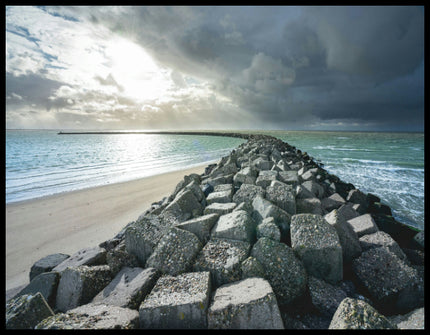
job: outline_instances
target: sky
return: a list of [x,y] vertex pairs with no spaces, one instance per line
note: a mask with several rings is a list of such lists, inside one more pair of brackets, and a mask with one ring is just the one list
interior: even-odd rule
[[359,131],[424,131],[424,7],[281,6],[277,7],[228,6],[178,7],[173,6],[125,7],[102,6],[86,7],[44,7],[6,6],[6,128],[43,129],[124,129],[128,130],[147,129],[171,130],[180,129],[354,130]]

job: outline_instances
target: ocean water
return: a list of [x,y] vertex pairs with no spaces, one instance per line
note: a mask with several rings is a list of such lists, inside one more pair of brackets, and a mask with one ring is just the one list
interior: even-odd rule
[[[208,136],[123,134],[115,135],[57,135],[57,131],[29,131],[7,130],[6,135],[6,203],[30,199],[52,194],[135,179],[215,161],[228,154],[245,140],[235,138]],[[384,203],[390,206],[396,219],[402,222],[421,229],[424,225],[424,133],[311,132],[307,131],[266,131],[261,133],[271,135],[283,140],[312,156],[317,161],[323,163],[326,170],[366,193],[372,193],[380,197]]]

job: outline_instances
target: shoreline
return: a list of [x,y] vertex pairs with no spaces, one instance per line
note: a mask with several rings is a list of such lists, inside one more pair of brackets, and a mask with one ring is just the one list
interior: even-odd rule
[[139,215],[149,209],[152,203],[157,202],[172,192],[179,181],[186,175],[193,173],[201,174],[210,162],[188,168],[133,180],[121,182],[55,194],[6,204],[6,291],[29,283],[29,270],[34,263],[41,258],[53,253],[61,253],[72,254],[83,248],[96,245],[115,236],[126,224],[137,219]]

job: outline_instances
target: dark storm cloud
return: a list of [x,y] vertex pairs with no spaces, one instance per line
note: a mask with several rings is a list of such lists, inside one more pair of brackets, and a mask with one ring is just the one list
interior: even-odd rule
[[[424,9],[419,7],[226,7],[69,7],[48,9],[67,17],[72,17],[108,28],[114,33],[135,40],[160,64],[172,69],[171,79],[178,88],[186,88],[190,80],[209,88],[220,97],[217,103],[186,97],[182,103],[188,114],[172,109],[173,103],[156,106],[160,112],[149,115],[152,124],[159,126],[171,116],[176,119],[201,120],[218,110],[234,115],[235,125],[240,125],[240,119],[255,121],[255,128],[318,128],[318,124],[333,125],[334,129],[342,122],[343,127],[360,130],[371,124],[374,129],[390,124],[398,128],[407,120],[418,130],[423,130],[424,110]],[[96,78],[103,85],[115,85],[115,78]],[[196,108],[196,101],[206,106],[205,110]],[[225,126],[229,128],[228,119],[224,117]]]

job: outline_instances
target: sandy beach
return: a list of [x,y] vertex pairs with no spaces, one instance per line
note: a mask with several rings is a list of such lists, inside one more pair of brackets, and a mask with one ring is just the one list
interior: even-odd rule
[[45,256],[55,253],[72,254],[83,248],[95,246],[100,243],[113,237],[128,223],[135,220],[152,204],[171,194],[179,181],[186,175],[193,173],[202,174],[208,163],[200,166],[192,168],[126,182],[113,184],[60,194],[6,205],[6,291],[27,284],[29,280],[29,271],[34,262]]

